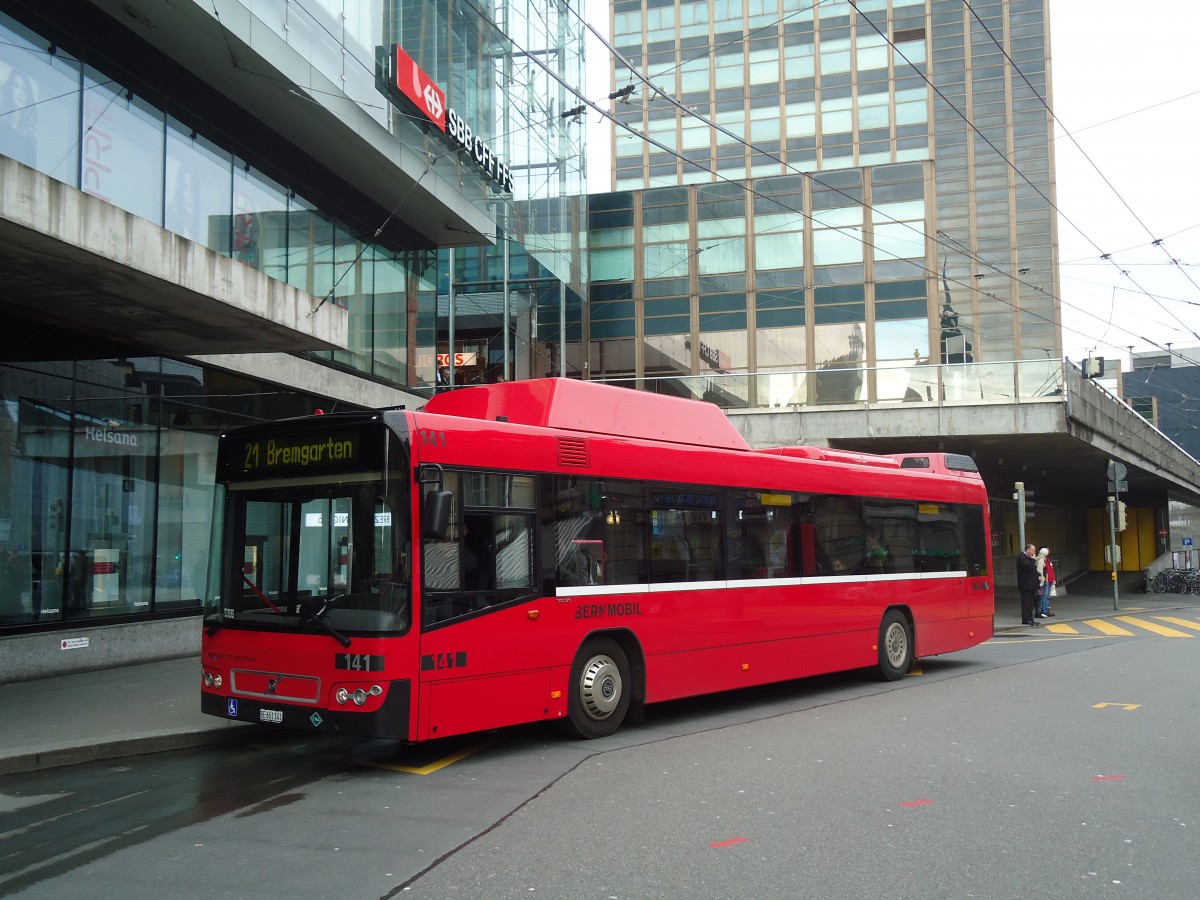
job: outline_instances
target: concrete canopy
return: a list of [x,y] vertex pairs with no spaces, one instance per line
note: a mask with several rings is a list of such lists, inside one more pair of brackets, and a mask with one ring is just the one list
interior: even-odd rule
[[0,341],[0,358],[10,360],[84,358],[145,353],[172,355],[336,349],[346,347],[347,311],[328,303],[315,312],[320,300],[7,158],[0,158],[0,311],[9,325]]

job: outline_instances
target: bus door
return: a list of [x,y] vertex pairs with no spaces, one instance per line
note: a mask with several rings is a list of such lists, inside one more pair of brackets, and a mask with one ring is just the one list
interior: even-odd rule
[[990,536],[987,532],[986,499],[983,504],[964,502],[964,560],[967,570],[968,593],[966,614],[972,617],[990,616],[994,615],[994,595],[995,581],[990,550]]
[[418,739],[439,737],[543,718],[551,677],[536,640],[542,632],[514,606],[536,595],[534,572],[535,477],[527,475],[446,469],[442,474],[442,489],[452,494],[449,529],[443,536],[423,536],[421,578],[421,659]]

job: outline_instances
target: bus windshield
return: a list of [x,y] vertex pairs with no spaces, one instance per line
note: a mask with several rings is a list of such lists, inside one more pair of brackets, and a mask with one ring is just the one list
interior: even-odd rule
[[227,497],[227,529],[224,539],[229,564],[223,573],[223,589],[207,610],[206,625],[326,632],[342,641],[353,635],[395,634],[407,630],[411,621],[408,557],[407,492],[401,479],[384,480],[375,473],[341,477],[335,482],[311,479],[231,485]]

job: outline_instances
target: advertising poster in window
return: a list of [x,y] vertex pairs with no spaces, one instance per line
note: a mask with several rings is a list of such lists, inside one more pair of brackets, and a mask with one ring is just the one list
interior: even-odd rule
[[79,131],[79,65],[64,54],[51,55],[44,47],[30,44],[21,36],[0,28],[0,153],[63,181],[74,183]]
[[95,83],[85,78],[84,107],[84,133],[81,148],[81,189],[88,193],[153,222],[161,221],[163,193],[163,115],[114,83]]

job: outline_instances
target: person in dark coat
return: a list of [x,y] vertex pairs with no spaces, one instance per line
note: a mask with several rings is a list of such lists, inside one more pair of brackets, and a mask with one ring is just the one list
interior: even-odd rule
[[1035,613],[1040,585],[1036,559],[1036,547],[1032,543],[1026,545],[1023,553],[1018,556],[1016,561],[1017,571],[1017,586],[1020,596],[1022,624],[1034,626],[1041,625],[1035,618]]

